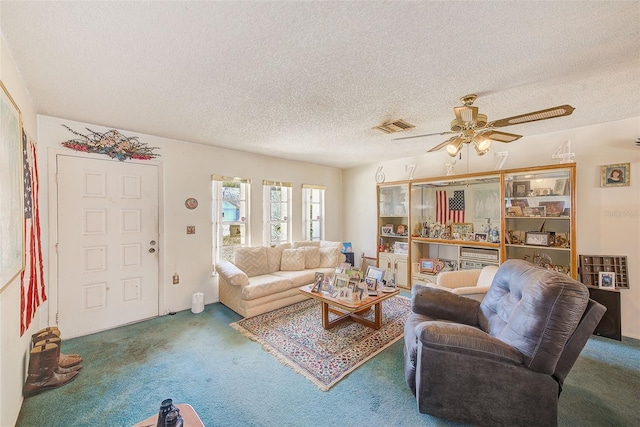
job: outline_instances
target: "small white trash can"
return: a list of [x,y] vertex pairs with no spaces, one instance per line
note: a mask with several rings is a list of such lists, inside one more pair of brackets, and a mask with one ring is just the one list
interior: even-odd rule
[[192,306],[191,310],[193,314],[201,313],[204,309],[204,294],[202,293],[196,293],[192,295]]

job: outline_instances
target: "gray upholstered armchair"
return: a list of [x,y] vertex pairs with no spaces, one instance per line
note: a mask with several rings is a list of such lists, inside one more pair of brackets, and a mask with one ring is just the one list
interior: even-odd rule
[[416,396],[420,412],[477,425],[506,426],[556,426],[558,401],[564,380],[606,309],[590,299],[586,286],[563,274],[543,269],[521,260],[508,260],[500,266],[482,303],[447,291],[416,285],[412,292],[412,313],[405,324],[405,375],[407,384]]

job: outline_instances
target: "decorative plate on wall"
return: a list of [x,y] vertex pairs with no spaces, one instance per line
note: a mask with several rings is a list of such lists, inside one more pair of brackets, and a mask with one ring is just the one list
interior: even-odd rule
[[198,207],[198,201],[194,198],[189,198],[185,200],[185,205],[188,209],[192,210]]

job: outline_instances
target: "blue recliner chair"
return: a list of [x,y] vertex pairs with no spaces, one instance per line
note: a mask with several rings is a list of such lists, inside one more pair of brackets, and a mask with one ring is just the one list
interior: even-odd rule
[[484,299],[480,302],[442,290],[416,285],[412,292],[412,313],[405,324],[405,375],[407,384],[415,395],[420,412],[481,426],[557,426],[558,401],[564,380],[606,310],[604,306],[590,299],[587,287],[564,274],[547,270],[521,260],[508,260],[500,266]]

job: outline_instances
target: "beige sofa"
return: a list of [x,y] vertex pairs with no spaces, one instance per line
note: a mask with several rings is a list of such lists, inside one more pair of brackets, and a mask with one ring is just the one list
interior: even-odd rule
[[261,246],[257,247],[237,248],[234,252],[234,262],[222,261],[215,266],[219,276],[219,301],[243,317],[251,317],[307,299],[299,292],[298,287],[314,283],[316,271],[329,275],[333,274],[335,267],[345,260],[345,255],[341,253],[342,242],[316,241],[314,242],[298,242],[270,247]]
[[427,284],[425,286],[443,289],[481,302],[488,291],[498,268],[497,266],[487,266],[481,269],[463,270],[444,272],[439,273],[437,277],[436,284]]

